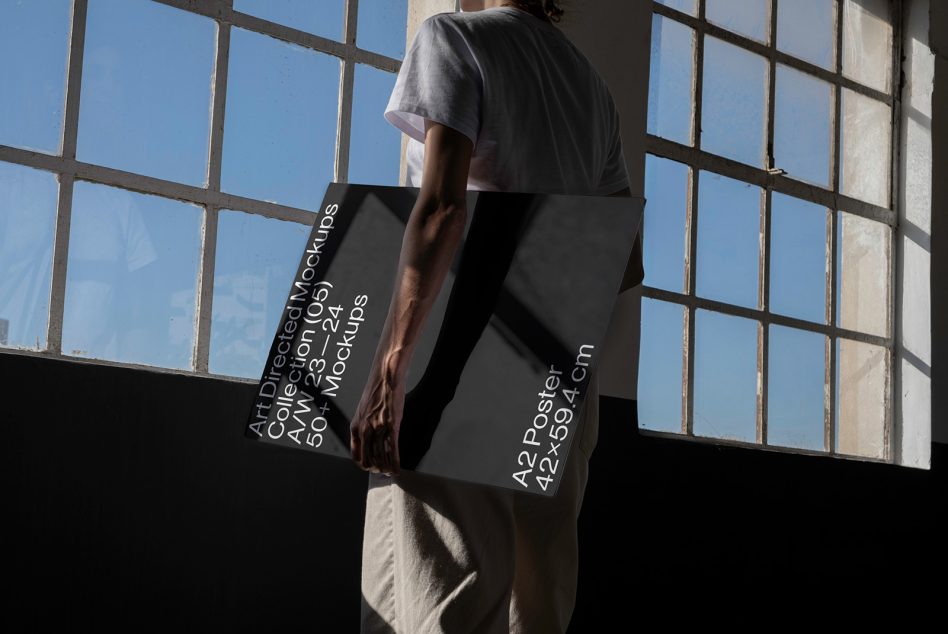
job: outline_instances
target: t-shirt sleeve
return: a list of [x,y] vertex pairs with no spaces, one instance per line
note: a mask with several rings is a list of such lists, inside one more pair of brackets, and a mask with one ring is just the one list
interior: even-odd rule
[[608,153],[598,189],[598,194],[607,195],[613,193],[629,186],[629,180],[626,167],[624,153],[620,134],[617,130],[614,134],[612,143]]
[[620,120],[618,111],[610,95],[609,100],[611,111],[611,139],[597,190],[599,195],[608,195],[629,186],[629,182],[621,136]]
[[432,15],[422,22],[403,60],[384,114],[386,120],[416,140],[424,142],[425,119],[440,123],[459,131],[476,144],[481,122],[482,76],[470,47],[459,28],[450,20],[450,13]]

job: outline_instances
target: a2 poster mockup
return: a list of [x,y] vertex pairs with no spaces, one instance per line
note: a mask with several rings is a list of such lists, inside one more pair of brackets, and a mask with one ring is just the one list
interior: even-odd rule
[[[601,346],[642,216],[645,198],[477,191],[469,189],[466,230],[439,295],[427,319],[410,366],[399,440],[401,468],[542,495],[555,495],[574,439],[581,434],[582,408],[591,367],[598,366]],[[415,187],[330,183],[317,214],[266,362],[246,429],[248,438],[351,460],[348,428],[365,385],[391,300],[405,226],[420,190]]]

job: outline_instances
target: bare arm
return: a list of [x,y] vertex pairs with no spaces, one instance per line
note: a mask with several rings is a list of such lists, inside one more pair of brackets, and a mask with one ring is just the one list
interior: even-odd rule
[[350,427],[351,437],[350,447],[353,459],[363,469],[391,474],[399,471],[398,437],[404,400],[406,376],[421,331],[445,278],[463,234],[467,216],[466,187],[473,145],[469,138],[447,126],[426,121],[424,162],[422,184],[405,230],[392,297],[371,371]]

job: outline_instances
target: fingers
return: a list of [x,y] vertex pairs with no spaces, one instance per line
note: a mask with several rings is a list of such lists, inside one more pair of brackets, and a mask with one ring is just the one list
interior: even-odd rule
[[377,428],[371,425],[366,424],[362,425],[352,425],[350,429],[350,449],[352,460],[363,470],[376,473],[389,471],[391,462],[387,451],[389,432],[387,426]]
[[398,435],[397,432],[391,436],[389,440],[388,452],[390,470],[392,474],[398,474],[400,470],[400,460],[398,448]]
[[390,474],[397,474],[400,468],[398,446],[398,427],[394,428],[389,428],[389,432],[384,442],[385,456],[385,467]]
[[362,458],[359,462],[359,467],[372,472],[388,474],[398,473],[397,452],[397,442],[394,440],[390,426],[376,428],[366,427],[366,433],[362,439]]
[[385,439],[384,444],[384,457],[385,461],[384,468],[388,475],[397,474],[399,470],[397,447],[397,435],[390,430],[390,432]]
[[362,457],[362,444],[359,432],[359,427],[354,425],[350,425],[350,446],[351,456],[354,462],[361,467]]
[[350,450],[352,459],[361,469],[376,473],[391,475],[398,473],[400,466],[398,451],[398,431],[400,414],[400,393],[379,384],[375,389],[366,392],[363,403],[358,407],[356,416],[350,424]]
[[[359,468],[368,471],[376,472],[379,470],[374,467],[374,462],[371,458],[372,436],[371,431],[371,427],[364,427],[359,424],[350,424],[350,446],[351,458]],[[368,429],[369,435],[362,433],[362,429]]]
[[396,444],[395,440],[395,436],[390,429],[382,443],[383,458],[385,462],[381,465],[384,472],[390,475],[394,473],[398,473],[398,462],[396,458],[397,448],[394,448]]
[[393,472],[393,462],[391,454],[393,427],[392,423],[394,411],[392,394],[389,392],[384,395],[380,415],[376,424],[372,428],[371,450],[370,457],[373,465],[382,473],[389,475]]
[[371,428],[371,436],[368,444],[369,450],[367,460],[370,467],[377,472],[383,470],[384,464],[384,453],[383,442],[384,444],[383,432],[376,428]]
[[386,400],[387,419],[386,432],[383,442],[383,456],[384,462],[383,467],[384,471],[390,475],[398,473],[398,450],[397,441],[400,422],[399,418],[401,413],[396,403],[396,397],[395,392],[388,392]]
[[383,473],[390,474],[392,470],[392,464],[390,447],[391,445],[391,428],[387,425],[376,430],[373,443],[374,451],[374,465]]

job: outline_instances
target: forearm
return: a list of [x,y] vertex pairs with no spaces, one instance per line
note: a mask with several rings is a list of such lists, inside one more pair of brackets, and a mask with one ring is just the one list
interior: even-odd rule
[[406,226],[390,305],[376,353],[376,367],[384,368],[389,378],[404,377],[425,321],[440,291],[463,234],[467,213],[465,206],[448,206],[420,201],[413,211]]

